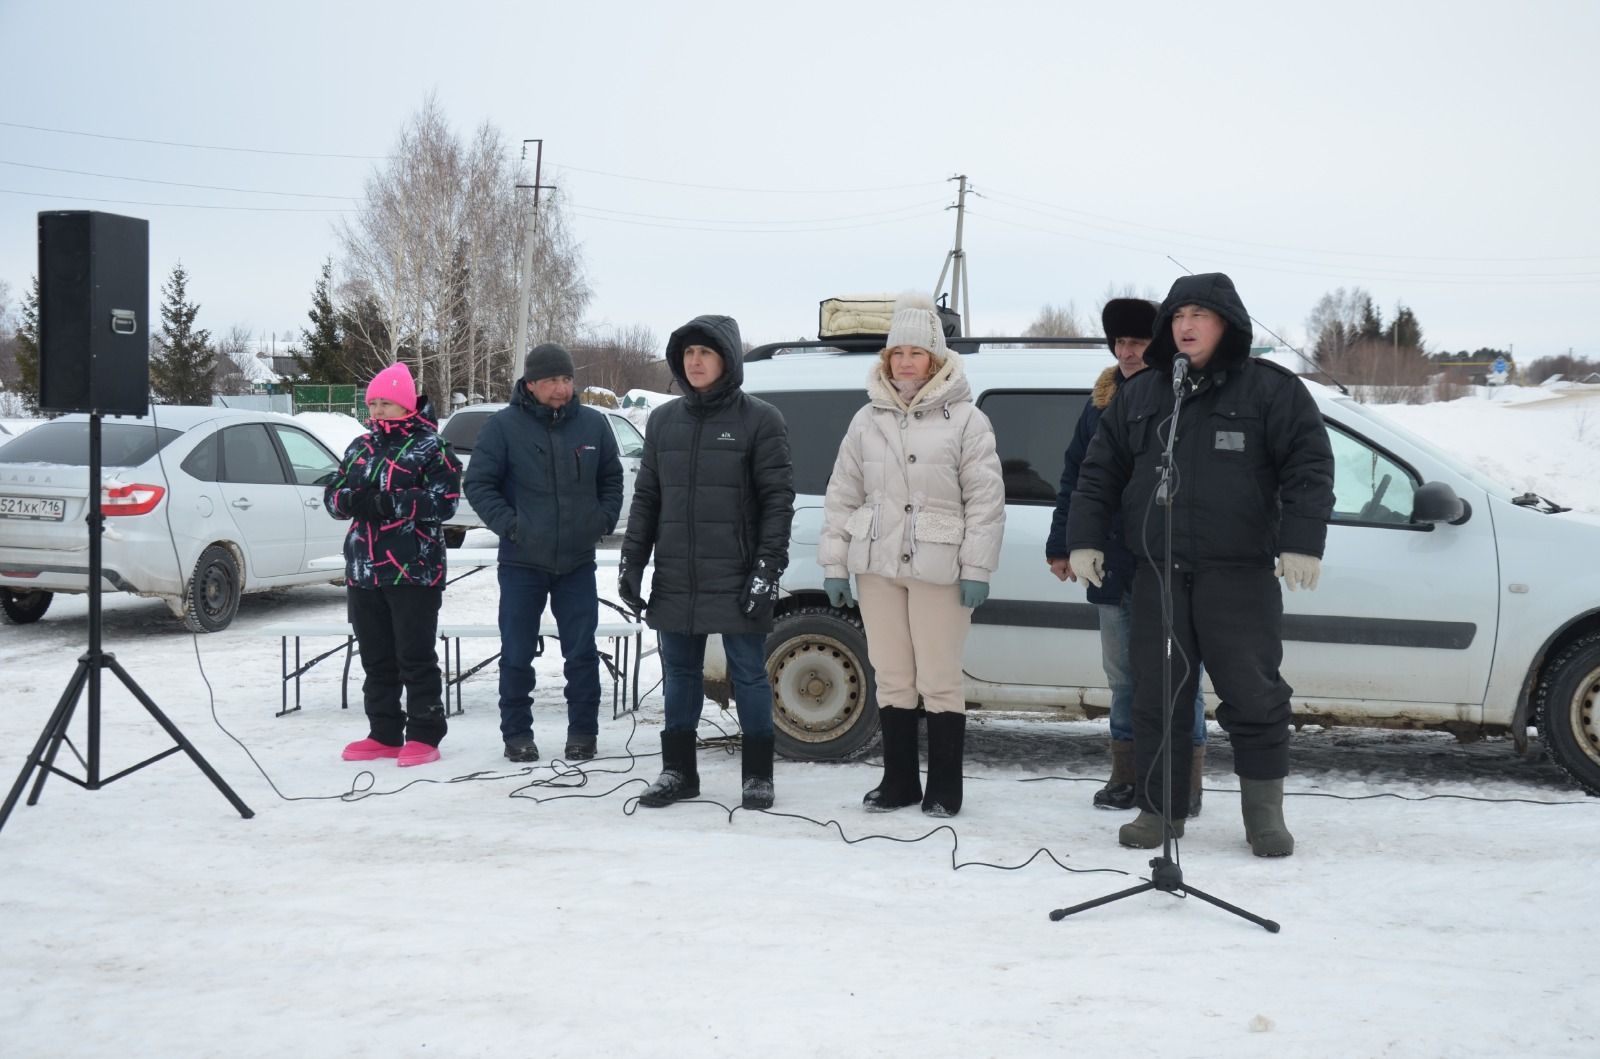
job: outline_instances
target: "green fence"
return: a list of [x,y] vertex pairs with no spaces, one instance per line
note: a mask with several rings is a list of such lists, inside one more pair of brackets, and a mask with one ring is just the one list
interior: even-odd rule
[[283,387],[293,393],[295,412],[316,411],[342,413],[361,419],[367,417],[359,386],[351,384],[330,385],[320,384],[296,383]]

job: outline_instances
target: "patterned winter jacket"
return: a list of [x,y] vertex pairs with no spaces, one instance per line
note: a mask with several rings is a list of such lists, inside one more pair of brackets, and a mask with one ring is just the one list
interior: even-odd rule
[[[350,587],[365,588],[404,584],[437,585],[444,584],[446,546],[441,523],[456,513],[461,489],[461,468],[448,443],[438,434],[426,397],[420,400],[418,412],[401,420],[371,420],[368,432],[354,440],[346,450],[337,475],[325,488],[324,507],[337,519],[355,519],[345,540],[346,580]],[[350,502],[356,489],[376,489],[392,495],[394,519],[370,521],[355,517]]]

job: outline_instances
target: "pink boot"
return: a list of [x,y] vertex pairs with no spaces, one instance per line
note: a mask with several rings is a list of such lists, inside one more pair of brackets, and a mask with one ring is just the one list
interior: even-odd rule
[[342,756],[345,761],[366,761],[384,758],[393,758],[401,756],[402,748],[385,744],[369,737],[348,744],[343,751]]
[[397,765],[402,768],[430,763],[439,760],[441,755],[437,747],[415,740],[409,740],[399,749]]

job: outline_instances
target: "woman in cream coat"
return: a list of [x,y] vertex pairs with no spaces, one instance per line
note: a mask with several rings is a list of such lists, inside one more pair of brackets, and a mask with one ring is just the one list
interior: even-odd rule
[[[897,300],[885,348],[867,376],[868,403],[853,417],[828,484],[819,556],[830,601],[836,608],[855,605],[848,576],[854,573],[877,689],[885,771],[881,783],[863,799],[868,811],[888,811],[919,802],[929,815],[951,816],[960,811],[965,724],[962,655],[973,609],[983,602],[999,558],[1005,516],[1002,474],[990,421],[975,406],[959,358],[946,348],[941,323],[930,300],[913,294]],[[928,719],[928,783],[924,796],[918,764],[918,696]]]

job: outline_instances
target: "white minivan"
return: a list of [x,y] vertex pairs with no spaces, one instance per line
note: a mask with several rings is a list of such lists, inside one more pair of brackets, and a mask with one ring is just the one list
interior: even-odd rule
[[[1520,746],[1536,722],[1553,756],[1583,787],[1600,794],[1600,532],[1600,520],[1493,481],[1335,390],[1308,382],[1327,424],[1336,464],[1335,506],[1318,590],[1285,594],[1283,673],[1294,689],[1293,708],[1299,723],[1445,729],[1463,736],[1510,732]],[[1005,477],[1007,517],[1002,558],[988,601],[976,610],[965,652],[966,698],[974,709],[1052,711],[1068,717],[1101,716],[1110,709],[1094,611],[1080,583],[1059,583],[1048,571],[1043,557],[1066,445],[1097,376],[1111,361],[1102,340],[957,338],[953,338],[978,405],[993,422]],[[849,419],[864,402],[869,359],[882,344],[867,342],[769,344],[746,355],[744,389],[780,408],[789,424],[797,495],[790,559],[768,653],[779,752],[793,759],[838,759],[864,748],[878,728],[871,670],[859,614],[828,606],[816,557],[826,483]],[[709,655],[708,694],[726,696],[726,678]]]

